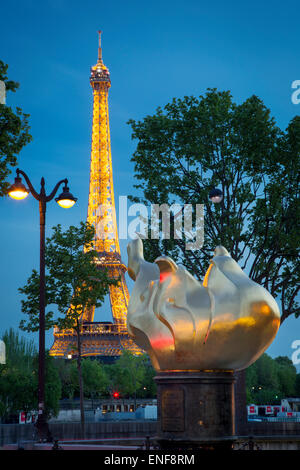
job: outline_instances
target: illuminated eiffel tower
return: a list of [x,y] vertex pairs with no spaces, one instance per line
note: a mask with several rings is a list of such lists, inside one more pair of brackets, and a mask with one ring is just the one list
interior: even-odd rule
[[[110,286],[109,293],[113,322],[94,322],[95,307],[83,314],[83,329],[81,338],[82,344],[82,356],[99,356],[107,359],[120,356],[124,349],[129,350],[135,354],[144,352],[137,347],[128,334],[126,327],[126,319],[129,296],[125,278],[126,267],[121,259],[115,211],[111,152],[108,101],[108,91],[111,85],[109,70],[104,64],[102,59],[101,36],[101,31],[99,31],[98,63],[91,68],[90,83],[93,90],[93,116],[89,195],[87,221],[94,225],[95,229],[94,247],[98,254],[98,261],[99,267],[106,267],[111,277],[121,279],[117,286]],[[54,343],[50,350],[50,355],[57,357],[66,357],[73,347],[76,351],[76,332],[72,329],[62,329],[54,328]]]

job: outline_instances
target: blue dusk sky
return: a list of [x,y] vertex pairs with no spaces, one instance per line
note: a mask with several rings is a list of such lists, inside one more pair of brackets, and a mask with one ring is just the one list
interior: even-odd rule
[[[89,82],[90,67],[97,62],[98,30],[102,30],[103,59],[110,72],[112,85],[109,94],[110,127],[116,204],[120,196],[134,194],[133,164],[130,160],[136,144],[131,138],[131,129],[127,122],[130,118],[139,119],[154,113],[158,106],[163,106],[175,97],[204,94],[207,88],[215,87],[220,90],[231,90],[235,102],[240,103],[255,93],[269,107],[279,127],[285,129],[290,121],[300,110],[300,106],[292,103],[292,81],[300,80],[299,39],[299,1],[237,1],[165,0],[145,2],[134,0],[121,1],[71,0],[11,0],[0,5],[0,59],[9,65],[9,78],[20,83],[19,91],[7,94],[7,105],[20,107],[29,114],[33,141],[22,150],[18,158],[20,168],[27,172],[36,188],[40,189],[40,177],[45,176],[47,192],[50,192],[59,179],[68,178],[71,192],[78,198],[77,204],[68,211],[62,209],[53,201],[47,205],[47,236],[51,234],[51,227],[59,223],[65,228],[87,218],[92,115],[92,92]],[[7,198],[0,198],[0,245],[1,255],[0,284],[1,305],[0,316],[0,336],[10,327],[17,329],[23,315],[20,308],[21,297],[17,289],[24,285],[32,269],[39,267],[39,215],[37,202],[30,195],[25,201],[17,202]],[[282,326],[276,338],[267,351],[273,357],[280,355],[292,356],[292,342],[300,339],[300,321],[290,317]],[[111,320],[109,310],[104,309],[94,320]],[[121,240],[122,259],[127,263],[126,240]],[[46,334],[46,347],[52,346],[52,330]],[[129,291],[133,285],[128,281]],[[37,341],[37,333],[33,337]]]

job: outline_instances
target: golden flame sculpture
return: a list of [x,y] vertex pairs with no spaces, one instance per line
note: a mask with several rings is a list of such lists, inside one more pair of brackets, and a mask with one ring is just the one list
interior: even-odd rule
[[127,323],[128,331],[138,345],[148,353],[154,366],[157,371],[204,370],[241,370],[255,362],[274,340],[280,324],[280,313],[277,303],[267,290],[250,279],[232,258],[224,247],[217,246],[202,285],[185,269],[176,265],[174,261],[168,257],[158,257],[153,264],[144,260],[142,239],[138,238],[128,243],[128,273],[135,282],[128,306]]

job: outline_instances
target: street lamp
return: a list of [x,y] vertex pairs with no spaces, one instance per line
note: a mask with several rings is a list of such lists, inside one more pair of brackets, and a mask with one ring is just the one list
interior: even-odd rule
[[[14,184],[12,184],[8,191],[9,196],[17,200],[25,199],[31,193],[35,199],[39,201],[40,225],[40,275],[39,298],[39,362],[38,385],[38,412],[37,427],[40,440],[51,440],[51,436],[46,419],[45,410],[45,226],[46,204],[54,198],[60,185],[64,183],[63,191],[56,200],[59,205],[64,208],[68,208],[73,206],[77,200],[69,191],[67,179],[60,180],[55,186],[52,192],[47,196],[45,190],[45,180],[41,177],[41,188],[40,193],[36,192],[31,183],[26,173],[19,169],[16,170],[17,175]],[[23,176],[28,186],[27,189],[23,183],[20,175]]]
[[209,193],[209,199],[214,203],[220,203],[222,201],[223,197],[223,192],[221,190],[216,188],[212,188]]
[[65,180],[65,185],[63,189],[63,192],[55,199],[58,204],[63,208],[71,208],[75,203],[77,199],[73,197],[73,195],[69,192],[69,188],[67,186],[67,180]]

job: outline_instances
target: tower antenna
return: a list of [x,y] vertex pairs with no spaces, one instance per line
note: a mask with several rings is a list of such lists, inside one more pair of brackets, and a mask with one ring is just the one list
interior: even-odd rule
[[99,40],[98,55],[98,62],[101,62],[102,60],[102,54],[101,41],[101,37],[102,31],[99,30],[98,32],[99,36]]

